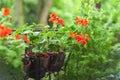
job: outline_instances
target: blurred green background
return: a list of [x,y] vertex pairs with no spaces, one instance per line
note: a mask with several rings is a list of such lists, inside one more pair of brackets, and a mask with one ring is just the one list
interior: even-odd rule
[[[14,22],[12,23],[11,27],[15,29],[25,24],[40,23],[46,25],[51,23],[48,23],[48,17],[50,13],[55,13],[59,15],[65,22],[65,26],[71,26],[74,22],[76,16],[85,17],[90,17],[88,18],[92,20],[96,20],[97,24],[94,25],[94,23],[89,23],[93,26],[101,27],[102,28],[97,28],[93,27],[93,30],[99,32],[94,33],[95,35],[99,34],[100,31],[101,33],[103,28],[107,30],[109,27],[112,31],[108,33],[111,33],[113,30],[114,32],[113,36],[115,37],[115,41],[114,39],[111,45],[104,46],[103,44],[101,47],[95,45],[95,51],[91,51],[91,53],[94,52],[100,52],[104,49],[107,49],[102,52],[106,52],[110,54],[104,54],[102,55],[106,57],[111,60],[113,60],[109,63],[111,64],[103,65],[100,63],[98,63],[97,67],[94,67],[94,69],[88,68],[89,64],[82,66],[84,68],[85,66],[85,72],[74,67],[73,66],[76,58],[74,56],[76,55],[73,55],[72,59],[68,65],[67,69],[66,74],[61,73],[59,77],[60,79],[55,78],[57,79],[54,80],[120,80],[120,79],[118,79],[120,71],[120,65],[119,61],[120,53],[120,43],[119,45],[120,39],[120,31],[119,33],[120,27],[120,0],[0,0],[0,9],[7,7],[8,7],[11,9],[11,13]],[[21,67],[15,68],[11,65],[6,64],[4,61],[5,60],[0,59],[0,80],[22,80],[24,73],[23,75],[23,71]],[[105,32],[103,32],[101,36],[105,38],[103,40],[107,39],[107,36],[104,36]],[[91,56],[88,58],[93,58],[96,56],[90,55],[89,56]],[[93,76],[88,75],[91,73],[91,75],[93,71],[94,72]],[[108,52],[109,48],[111,48],[112,45],[112,49]],[[99,70],[99,65],[101,70],[102,71],[97,71]],[[98,39],[100,39],[99,35],[97,35]],[[97,10],[97,11],[94,9],[95,7]],[[103,70],[101,69],[106,69],[108,70]],[[45,80],[49,80],[47,79],[42,79]],[[89,59],[87,60],[91,60],[91,61],[93,60]],[[111,41],[109,40],[108,40],[109,42]],[[88,62],[91,63],[93,62]],[[80,64],[79,67],[81,66]],[[86,73],[88,72],[89,74]]]

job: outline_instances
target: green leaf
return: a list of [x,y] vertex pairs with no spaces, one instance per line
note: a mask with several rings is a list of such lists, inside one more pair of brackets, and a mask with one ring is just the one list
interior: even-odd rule
[[10,58],[17,57],[17,53],[16,52],[11,50],[7,50],[6,55],[6,56]]
[[13,63],[12,63],[15,68],[19,67],[21,64],[22,64],[20,59],[18,58],[17,58],[13,60]]
[[51,44],[47,47],[51,50],[54,51],[59,51],[60,46],[56,44]]
[[39,48],[37,46],[33,48],[32,51],[35,52],[39,52]]
[[7,47],[0,45],[0,50],[6,50],[7,48]]
[[23,43],[19,44],[21,45],[16,46],[16,48],[20,48],[23,47],[24,48],[28,46],[27,44]]
[[52,37],[54,33],[52,32],[48,32],[47,35],[48,37]]
[[24,34],[28,34],[34,32],[30,30],[27,30],[22,33]]

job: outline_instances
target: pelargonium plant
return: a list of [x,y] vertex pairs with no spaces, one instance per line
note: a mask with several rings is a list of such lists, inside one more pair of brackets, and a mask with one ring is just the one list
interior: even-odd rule
[[[38,74],[41,76],[36,77],[39,79],[43,77],[44,77],[44,76],[46,72],[47,71],[52,72],[56,72],[60,71],[65,58],[65,45],[64,47],[65,41],[63,44],[63,40],[60,39],[64,39],[62,35],[65,33],[62,33],[58,30],[64,28],[64,22],[61,18],[60,19],[58,15],[54,14],[50,14],[50,19],[48,21],[53,23],[53,25],[52,27],[46,26],[40,30],[36,32],[36,26],[40,26],[40,24],[35,24],[28,26],[29,25],[24,25],[24,26],[19,28],[13,33],[15,37],[15,38],[17,41],[23,39],[24,39],[24,41],[28,46],[27,48],[26,46],[24,57],[22,60],[24,65],[25,71],[27,76],[31,78],[35,78],[36,79],[35,73],[34,73],[36,71],[37,67],[36,66],[39,59],[40,62],[45,62],[38,65],[40,69],[39,69],[42,73]],[[36,68],[34,68],[32,67],[36,67]],[[33,72],[33,73],[32,73],[29,72]],[[61,26],[62,24],[62,28]],[[59,61],[59,65],[58,63]],[[37,72],[39,73],[39,71]]]
[[[85,31],[84,27],[88,26],[88,22],[86,18],[83,19],[81,19],[82,18],[76,17],[76,23],[78,26],[77,26],[78,28],[75,29],[75,31],[72,31],[70,32],[70,36],[71,38],[75,38],[77,43],[81,42],[82,46],[86,45],[87,41],[89,41],[89,37],[88,37],[88,34]],[[80,29],[83,28],[82,30]],[[82,27],[81,27],[82,26]],[[82,31],[83,30],[83,31]]]
[[0,59],[4,59],[2,60],[6,62],[5,63],[13,65],[15,67],[20,67],[21,63],[21,53],[22,53],[24,48],[26,44],[23,43],[24,40],[18,41],[16,41],[14,36],[13,35],[13,31],[11,27],[12,22],[12,18],[10,14],[10,9],[8,8],[3,8],[0,12],[0,20],[1,18],[0,23],[0,57],[1,55]]
[[[58,30],[64,28],[64,21],[55,14],[50,14],[50,17],[48,21],[53,23],[53,26],[51,27],[48,25],[42,28],[41,26],[41,30],[37,31],[36,29],[36,25],[37,27],[42,25],[38,24],[34,24],[29,26],[27,25],[23,25],[25,26],[18,28],[14,33],[14,37],[15,35],[16,40],[24,39],[25,43],[29,44],[27,45],[31,45],[33,46],[31,50],[34,52],[42,52],[44,53],[48,51],[49,50],[56,51],[63,50],[64,48],[62,45],[62,41],[60,40],[62,37],[61,35],[65,33],[62,33]],[[63,25],[62,26],[61,28],[59,24]]]
[[[41,25],[42,24],[24,25],[23,26],[18,28],[17,30],[13,32],[14,31],[10,28],[5,26],[8,26],[7,23],[11,23],[12,17],[10,16],[10,12],[9,8],[5,8],[1,10],[0,17],[2,20],[0,22],[0,37],[1,41],[0,42],[1,46],[1,51],[8,50],[10,51],[6,52],[6,55],[8,55],[8,57],[5,57],[8,61],[9,62],[16,66],[15,64],[17,63],[19,67],[20,63],[20,58],[17,59],[18,55],[19,57],[23,54],[20,53],[23,52],[22,49],[24,50],[25,46],[29,46],[27,47],[31,49],[28,49],[30,53],[28,54],[32,55],[38,53],[58,53],[62,51],[69,50],[71,45],[72,46],[74,47],[74,44],[81,46],[81,43],[83,47],[84,46],[86,45],[89,39],[88,34],[85,33],[85,29],[88,24],[88,22],[86,18],[81,19],[77,17],[76,18],[76,24],[77,28],[73,31],[74,30],[70,28],[72,27],[66,27],[64,21],[58,15],[54,13],[50,14],[49,22],[53,23],[51,28],[49,25],[48,25],[42,28],[42,26],[41,29],[41,30],[36,32],[36,26],[41,26]],[[6,48],[2,48],[3,46]],[[80,31],[83,30],[82,32]],[[20,54],[15,54],[18,53]],[[4,40],[4,44],[3,42]],[[21,51],[20,49],[21,47]],[[80,27],[81,26],[83,27]],[[8,44],[10,45],[7,45]],[[10,56],[12,57],[9,57]]]
[[[53,73],[56,72],[60,71],[64,61],[65,56],[65,52],[71,53],[71,50],[77,52],[75,53],[79,53],[79,51],[78,50],[86,45],[89,40],[89,36],[86,32],[86,29],[88,25],[88,20],[85,18],[81,19],[83,18],[76,17],[75,25],[70,27],[65,26],[64,20],[61,19],[58,15],[54,13],[50,14],[49,22],[53,23],[53,24],[49,26],[49,25],[43,27],[43,28],[41,27],[41,30],[37,31],[36,32],[36,27],[37,27],[41,26],[41,24],[25,25],[22,26],[17,29],[13,32],[13,31],[11,28],[7,27],[6,28],[4,23],[10,18],[9,15],[10,12],[8,8],[6,8],[2,13],[2,19],[0,26],[0,32],[1,46],[0,44],[1,50],[1,56],[5,50],[7,51],[3,56],[7,62],[12,64],[15,67],[17,67],[21,65],[21,56],[24,55],[24,57],[22,60],[24,65],[25,71],[29,77],[34,78],[36,78],[34,74],[36,73],[28,73],[36,69],[38,68],[32,69],[34,68],[30,66],[35,66],[32,64],[35,64],[39,59],[46,63],[40,63],[42,64],[38,66],[41,67],[41,65],[45,65],[44,68],[41,68],[40,71],[44,72],[38,75],[42,75],[38,77],[39,79],[45,76],[46,71],[53,72]],[[25,48],[25,54],[23,51]],[[6,44],[3,44],[3,40],[4,42]],[[31,61],[33,58],[33,62]],[[59,61],[59,66],[58,64]],[[42,70],[43,69],[45,70]]]

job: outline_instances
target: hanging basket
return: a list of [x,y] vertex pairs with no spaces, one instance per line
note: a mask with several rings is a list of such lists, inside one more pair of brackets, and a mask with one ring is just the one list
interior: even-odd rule
[[63,51],[59,51],[61,52],[48,52],[48,54],[50,57],[48,68],[48,71],[53,72],[58,72],[62,69],[61,68],[63,65],[65,57],[65,52]]
[[31,52],[24,52],[26,53],[24,58],[22,59],[23,63],[24,71],[26,74],[25,79],[23,80],[28,80],[28,78],[32,78],[36,80],[39,80],[45,76],[46,72],[51,72],[49,73],[53,72],[51,73],[58,72],[62,69],[61,68],[63,65],[65,57],[65,53],[64,51],[60,51],[58,52],[48,52],[48,54],[37,53]]
[[24,70],[24,71],[29,78],[34,78],[35,80],[39,80],[45,76],[45,74],[47,71],[49,59],[50,58],[48,54],[39,54],[35,56],[31,56],[23,58]]

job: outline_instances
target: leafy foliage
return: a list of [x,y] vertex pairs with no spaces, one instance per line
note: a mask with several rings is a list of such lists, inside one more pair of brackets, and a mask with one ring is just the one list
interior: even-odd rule
[[[111,65],[107,66],[108,64],[112,64],[111,59],[112,59],[114,63],[115,59],[113,59],[109,57],[112,54],[109,54],[111,50],[112,46],[111,43],[115,40],[114,37],[114,32],[116,31],[115,27],[111,26],[114,24],[118,25],[118,22],[114,23],[115,22],[109,22],[110,17],[108,16],[110,15],[114,15],[110,13],[109,14],[107,17],[105,13],[109,13],[106,11],[105,11],[103,7],[99,10],[95,8],[95,4],[96,4],[94,0],[86,0],[84,1],[80,1],[80,9],[79,16],[86,17],[87,17],[89,21],[89,25],[87,30],[86,31],[90,36],[90,40],[84,48],[78,48],[78,46],[73,46],[70,52],[72,52],[72,54],[71,59],[67,68],[68,68],[65,75],[65,80],[81,80],[79,79],[88,80],[96,80],[97,78],[101,78],[103,76],[108,75],[115,72],[115,70],[113,70],[117,67]],[[77,27],[74,25],[70,27]],[[117,65],[119,63],[117,63],[113,65]],[[112,25],[107,25],[105,24],[110,24]],[[109,8],[108,11],[110,11]],[[112,29],[115,29],[113,31]],[[118,27],[117,25],[116,27]],[[74,63],[74,67],[73,65]]]
[[[17,67],[21,65],[21,56],[24,49],[28,45],[23,42],[25,41],[21,39],[16,41],[12,38],[17,34],[26,34],[28,35],[31,42],[30,43],[35,47],[31,50],[34,52],[42,52],[46,53],[48,49],[56,51],[58,51],[61,49],[66,50],[67,54],[67,55],[72,54],[65,73],[66,74],[60,75],[61,80],[104,80],[100,77],[103,77],[111,74],[112,73],[117,73],[120,67],[119,62],[119,44],[118,44],[114,46],[112,44],[115,39],[114,37],[115,33],[119,31],[120,19],[119,10],[120,4],[119,0],[67,0],[53,0],[53,4],[51,10],[51,12],[57,13],[60,16],[65,20],[65,27],[63,28],[60,26],[56,26],[60,29],[58,31],[54,31],[57,29],[51,29],[50,27],[48,31],[49,26],[45,26],[43,30],[43,31],[38,32],[34,32],[34,28],[36,28],[36,26],[41,26],[41,23],[40,25],[36,25],[36,24],[28,26],[29,25],[25,25],[16,30],[10,37],[11,41],[5,38],[4,42],[5,44],[4,45],[0,45],[0,54],[8,63],[14,65],[12,66]],[[31,14],[29,16],[25,16],[26,22],[30,23],[31,24],[36,18],[35,6],[37,3],[37,1],[31,0],[24,0],[25,6],[24,4],[25,15]],[[69,36],[70,31],[73,31],[74,29],[77,34],[84,33],[84,32],[88,34],[90,39],[84,47],[79,43],[75,43],[75,39],[71,39]],[[77,26],[75,23],[75,16],[80,16],[78,17],[84,18],[84,17],[88,19],[88,23],[89,25],[87,27],[81,28],[81,26]],[[0,3],[2,4],[9,3],[9,4],[3,6],[5,6],[10,7],[8,6],[12,5],[12,0],[10,3],[9,0],[2,0]],[[101,8],[99,9],[96,8],[96,3],[98,3],[101,2]],[[1,37],[0,40],[0,44],[2,43],[3,44]],[[1,15],[0,18],[2,18]]]

